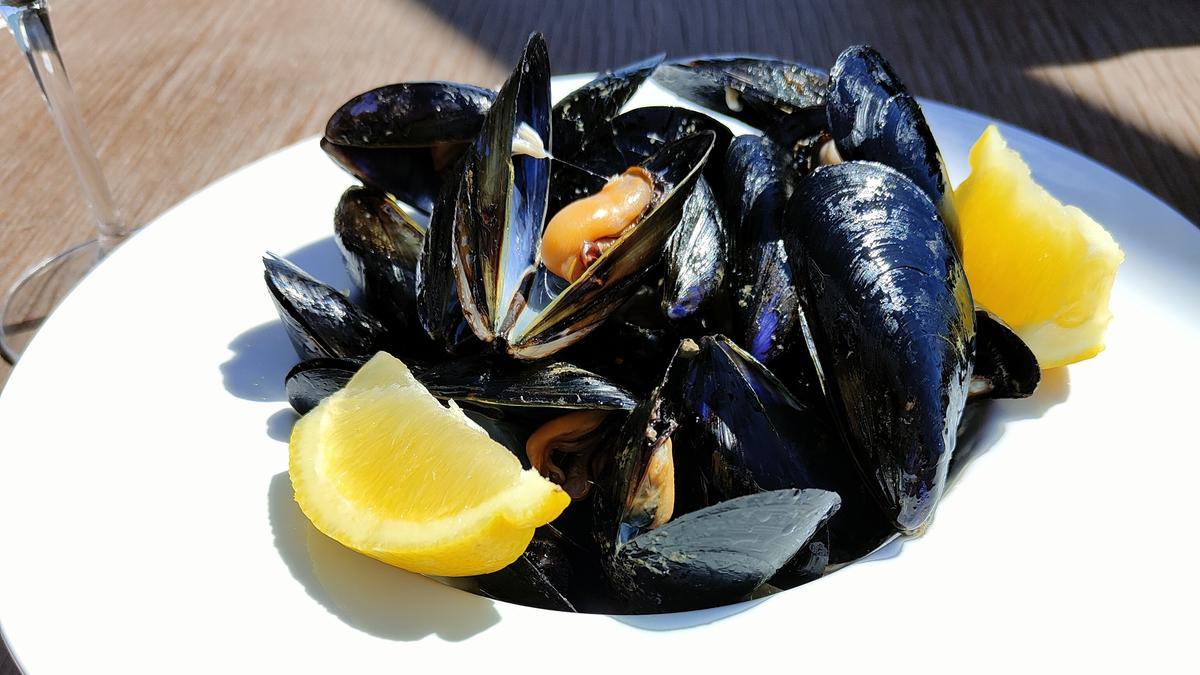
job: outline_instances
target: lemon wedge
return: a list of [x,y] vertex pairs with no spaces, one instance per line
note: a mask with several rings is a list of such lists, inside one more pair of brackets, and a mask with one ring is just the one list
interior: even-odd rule
[[444,576],[464,576],[495,572],[516,560],[527,547],[536,528],[555,519],[571,501],[565,491],[533,471],[522,470],[519,460],[469,419],[452,403],[446,408],[416,381],[402,361],[382,352],[367,362],[342,390],[329,397],[297,423],[291,435],[289,473],[300,508],[320,531],[353,550],[416,573]]
[[1109,232],[1078,208],[1063,205],[1032,179],[1030,169],[1017,153],[1010,149],[995,125],[988,126],[968,155],[972,172],[953,194],[961,226],[964,267],[975,301],[1003,319],[1027,343],[1045,370],[1091,358],[1104,349],[1104,334],[1112,316],[1107,306],[1117,270],[1125,256]]

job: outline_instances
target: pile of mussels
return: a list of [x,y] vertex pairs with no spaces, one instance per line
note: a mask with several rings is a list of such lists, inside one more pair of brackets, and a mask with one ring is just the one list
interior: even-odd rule
[[[446,82],[400,83],[365,92],[335,111],[321,147],[363,185],[346,190],[334,215],[336,239],[358,290],[354,301],[278,257],[266,256],[266,281],[301,361],[286,377],[289,402],[302,414],[342,386],[368,357],[383,349],[403,359],[433,395],[458,402],[526,463],[565,488],[574,502],[554,523],[539,530],[524,555],[505,570],[471,580],[477,591],[502,600],[567,611],[652,612],[716,606],[813,580],[870,553],[895,536],[918,534],[928,525],[944,488],[964,411],[978,399],[1028,396],[1041,378],[1037,360],[1011,330],[974,305],[957,246],[950,183],[922,111],[883,56],[867,46],[850,47],[828,73],[784,60],[729,57],[668,62],[660,56],[599,76],[552,105],[547,43],[534,33],[500,91]],[[725,123],[682,106],[622,109],[647,78],[694,105],[734,117],[762,133],[733,137]]]

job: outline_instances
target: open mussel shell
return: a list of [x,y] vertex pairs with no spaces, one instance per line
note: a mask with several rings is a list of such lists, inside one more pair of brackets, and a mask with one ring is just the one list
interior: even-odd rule
[[265,280],[284,327],[298,355],[303,359],[326,357],[338,358],[372,354],[388,345],[389,334],[383,323],[351,302],[347,297],[331,287],[315,279],[293,264],[268,252],[263,258]]
[[588,139],[598,130],[604,130],[663,60],[663,53],[600,75],[562,98],[553,108],[553,145],[559,158],[568,161],[590,154]]
[[992,398],[1024,398],[1032,395],[1041,379],[1041,370],[1035,355],[1019,336],[997,316],[984,310],[976,310],[976,354],[969,394],[972,400]]
[[[530,366],[501,362],[493,357],[474,356],[434,365],[412,365],[411,369],[415,378],[439,399],[474,403],[487,406],[576,410],[632,410],[639,401],[629,391],[592,372],[567,363],[554,362]],[[289,402],[296,411],[303,414],[343,387],[365,362],[364,358],[315,358],[298,363],[286,376],[285,386]]]
[[442,186],[430,217],[418,263],[415,284],[417,317],[427,337],[448,352],[455,353],[465,350],[468,345],[478,343],[465,317],[458,293],[455,269],[458,264],[455,245],[456,219],[463,216],[461,161],[457,177],[448,177]]
[[924,192],[899,172],[881,164],[854,161],[818,168],[796,187],[785,218],[797,236],[784,237],[794,274],[806,284],[805,311],[833,407],[868,485],[898,529],[908,532],[918,531],[929,521],[943,489],[972,370],[975,339],[975,311],[962,264],[935,207]]
[[514,154],[514,139],[520,134],[527,144],[535,139],[548,153],[551,149],[550,73],[547,46],[541,34],[532,34],[515,68],[498,93],[480,133],[466,155],[459,215],[455,220],[456,274],[459,299],[471,328],[482,342],[504,342],[517,316],[526,305],[529,288],[535,274],[550,185],[550,160],[548,155]]
[[687,100],[717,112],[729,115],[770,134],[789,147],[795,139],[816,133],[824,124],[824,110],[827,76],[819,70],[805,65],[782,60],[747,56],[724,56],[661,64],[652,78],[657,84]]
[[861,45],[848,48],[839,55],[830,73],[827,107],[828,126],[841,157],[850,160],[874,161],[890,166],[906,176],[928,195],[936,206],[943,221],[958,242],[958,226],[952,200],[952,188],[944,162],[918,102],[906,89],[888,61],[873,48]]
[[677,322],[688,321],[703,326],[707,314],[713,313],[722,302],[730,252],[730,234],[712,190],[702,176],[684,204],[680,224],[668,241],[664,258],[664,278],[662,308],[667,319]]
[[735,286],[737,293],[733,308],[740,342],[756,359],[771,366],[795,345],[800,328],[801,301],[783,242],[782,220],[785,207],[793,189],[793,174],[788,151],[766,137],[748,135],[735,138],[724,159],[727,185],[725,201],[736,243]]
[[754,494],[726,501],[684,515],[662,526],[630,540],[618,548],[608,566],[610,580],[617,594],[629,602],[628,609],[637,612],[680,611],[718,606],[744,599],[773,576],[802,549],[839,505],[838,494],[817,489],[800,490],[786,489]]
[[633,109],[623,113],[612,121],[613,146],[620,155],[625,166],[636,164],[660,150],[667,143],[708,130],[714,134],[714,143],[711,155],[712,160],[705,168],[705,177],[718,194],[724,186],[721,162],[733,136],[726,125],[703,113],[685,108],[669,106],[650,106]]
[[422,228],[403,212],[401,208],[384,193],[373,188],[351,187],[343,195],[335,213],[334,223],[335,239],[345,261],[350,276],[361,292],[368,308],[386,322],[402,326],[409,324],[414,314],[416,298],[416,270],[424,239]]
[[550,287],[549,274],[543,269],[534,285],[531,300],[509,338],[508,352],[520,360],[534,360],[544,358],[584,338],[614,312],[640,288],[644,279],[656,269],[666,243],[683,215],[683,207],[712,149],[715,136],[710,132],[703,132],[670,143],[639,164],[653,177],[656,195],[647,213],[631,227],[574,282],[560,290]]
[[403,202],[428,213],[439,190],[444,173],[477,135],[495,93],[469,85],[446,82],[413,82],[389,85],[363,93],[342,105],[328,121],[321,146],[332,159],[365,184],[394,195]]

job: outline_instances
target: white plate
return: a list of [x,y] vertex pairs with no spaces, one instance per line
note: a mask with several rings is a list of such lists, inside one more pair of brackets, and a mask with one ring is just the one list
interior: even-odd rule
[[[1128,255],[1114,288],[1108,350],[1094,360],[1049,374],[1033,399],[1004,403],[982,442],[991,445],[946,497],[927,537],[904,545],[902,554],[853,566],[828,578],[756,603],[713,611],[644,619],[552,613],[480,599],[351,553],[314,531],[295,506],[286,472],[286,436],[293,418],[283,399],[282,376],[295,361],[264,287],[260,256],[266,249],[286,255],[319,277],[349,287],[331,238],[331,215],[348,179],[309,140],[247,166],[178,205],[119,249],[69,297],[36,337],[0,399],[0,507],[4,537],[0,560],[0,620],[14,655],[30,675],[96,672],[429,672],[447,665],[575,670],[590,665],[643,672],[766,662],[809,670],[962,671],[1065,667],[1073,672],[1101,667],[1152,673],[1193,660],[1197,594],[1196,491],[1200,452],[1194,425],[1200,331],[1200,231],[1157,199],[1084,157],[1018,129],[1003,129],[1053,194],[1088,211],[1111,230]],[[966,175],[966,153],[988,120],[947,106],[927,103],[925,109],[956,181]],[[666,103],[670,97],[649,87],[634,104]],[[581,80],[556,80],[559,95]]]

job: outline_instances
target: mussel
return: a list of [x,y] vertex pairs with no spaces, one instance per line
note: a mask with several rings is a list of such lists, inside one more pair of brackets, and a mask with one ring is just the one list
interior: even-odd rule
[[605,124],[611,122],[663,60],[664,55],[660,54],[616,70],[602,74],[570,93],[554,105],[552,122],[553,144],[559,158],[565,161],[590,160],[598,151],[594,138],[604,141],[609,132]]
[[888,165],[911,179],[934,203],[943,222],[959,246],[957,217],[953,208],[952,188],[944,162],[918,102],[907,90],[888,61],[873,48],[861,45],[848,48],[839,55],[830,73],[827,104],[828,125],[839,156],[844,159],[873,161]]
[[797,177],[791,172],[789,151],[763,136],[739,136],[730,146],[726,156],[727,191],[726,202],[737,244],[735,275],[737,292],[734,310],[740,343],[758,360],[769,365],[793,350],[800,325],[800,298],[783,242],[783,212]]
[[[708,606],[744,597],[795,559],[840,506],[841,498],[830,488],[845,485],[861,493],[854,468],[839,456],[840,442],[830,421],[821,418],[821,409],[801,406],[759,365],[723,338],[703,338],[699,344],[689,340],[682,342],[659,387],[629,417],[619,435],[612,469],[601,479],[606,488],[597,494],[596,537],[606,554],[609,577],[615,592],[635,609]],[[746,546],[747,527],[759,543]]]
[[479,131],[494,94],[489,90],[469,85],[446,82],[414,82],[389,85],[360,94],[341,106],[328,121],[320,147],[337,163],[365,184],[396,196],[400,200],[426,213],[430,211],[444,177]]
[[[659,257],[681,214],[683,205],[712,147],[713,134],[701,133],[669,144],[625,173],[630,187],[620,186],[611,199],[648,188],[650,197],[641,211],[612,241],[593,253],[585,270],[567,283],[537,262],[546,244],[543,233],[547,216],[547,203],[551,189],[549,122],[549,69],[544,40],[537,34],[531,37],[514,72],[501,89],[473,147],[468,151],[459,203],[463,205],[455,222],[455,247],[453,265],[464,314],[478,338],[519,359],[533,360],[545,357],[585,337],[634,291]],[[587,223],[566,231],[588,231]]]
[[799,184],[788,205],[786,217],[793,234],[784,238],[794,274],[806,284],[806,312],[831,402],[859,466],[877,500],[899,531],[918,532],[929,522],[942,491],[971,376],[975,350],[975,311],[962,263],[936,208],[925,192],[897,170],[872,162],[852,161],[819,168]]
[[399,327],[415,323],[416,271],[424,240],[423,229],[383,192],[371,188],[351,187],[343,195],[334,217],[335,238],[352,279],[361,292],[368,308],[383,320],[387,320]]
[[[491,406],[572,410],[626,411],[633,409],[638,401],[632,393],[596,374],[568,363],[547,363],[532,367],[500,361],[488,356],[475,356],[433,365],[412,364],[411,369],[417,380],[438,398]],[[290,404],[299,414],[307,413],[322,400],[342,388],[365,362],[365,358],[314,358],[299,362],[285,377],[285,386]]]
[[726,277],[729,272],[730,232],[716,198],[707,181],[701,177],[684,205],[680,225],[668,241],[664,257],[662,307],[667,319],[677,322],[689,321],[703,328],[712,328],[711,322],[716,321],[725,308]]
[[373,354],[389,345],[390,338],[386,327],[375,317],[352,303],[347,297],[331,287],[315,279],[287,260],[269,253],[263,258],[265,268],[264,277],[282,323],[298,355],[303,359],[326,357],[339,358]]
[[994,398],[1024,398],[1032,395],[1041,379],[1041,369],[1035,355],[1014,331],[997,316],[985,310],[976,310],[977,344],[976,355],[969,392],[971,400]]
[[827,77],[823,72],[802,64],[775,59],[740,56],[726,56],[665,63],[658,67],[653,77],[656,83],[687,100],[731,116],[759,129],[788,146],[798,139],[810,136],[820,130],[824,124],[824,111]]

